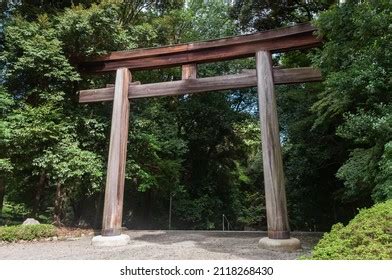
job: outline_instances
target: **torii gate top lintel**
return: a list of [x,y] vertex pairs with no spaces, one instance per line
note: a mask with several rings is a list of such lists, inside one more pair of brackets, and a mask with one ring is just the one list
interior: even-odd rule
[[[116,71],[116,85],[109,85],[105,88],[99,89],[83,90],[79,92],[79,103],[109,101],[113,100],[113,107],[110,143],[107,173],[102,231],[103,236],[96,239],[97,244],[110,242],[111,236],[116,236],[113,242],[118,245],[121,234],[126,155],[128,136],[129,110],[129,99],[137,98],[174,95],[250,87],[258,86],[259,111],[262,135],[263,164],[268,232],[268,238],[260,240],[260,246],[268,248],[294,250],[300,246],[299,240],[290,238],[290,229],[288,221],[282,159],[274,88],[274,84],[301,83],[321,80],[321,73],[317,69],[309,68],[277,69],[272,68],[272,53],[315,47],[322,43],[321,39],[313,34],[316,29],[308,23],[294,26],[245,35],[215,40],[154,48],[115,52],[107,55],[86,60],[78,65],[83,72],[98,73]],[[246,57],[256,57],[256,70],[246,70],[239,74],[202,78],[197,78],[197,64]],[[182,80],[148,84],[132,83],[131,71],[169,67],[182,65]],[[124,242],[130,238],[124,237]]]
[[102,56],[90,58],[86,59],[79,64],[81,71],[96,73],[114,71],[119,68],[125,67],[132,71],[135,70],[142,70],[176,66],[195,63],[202,63],[241,58],[254,56],[255,52],[259,50],[266,50],[274,53],[314,47],[320,45],[322,42],[320,38],[314,35],[316,28],[308,23],[245,35],[237,36],[205,41],[151,48],[137,49],[125,51],[118,51]]

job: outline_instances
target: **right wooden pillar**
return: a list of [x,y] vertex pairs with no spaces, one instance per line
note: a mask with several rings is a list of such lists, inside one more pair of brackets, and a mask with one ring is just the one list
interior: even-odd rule
[[274,90],[274,85],[271,53],[268,51],[257,51],[256,56],[257,82],[259,109],[261,128],[264,179],[268,233],[269,239],[290,239],[290,231],[288,219],[283,167],[280,140],[276,101]]

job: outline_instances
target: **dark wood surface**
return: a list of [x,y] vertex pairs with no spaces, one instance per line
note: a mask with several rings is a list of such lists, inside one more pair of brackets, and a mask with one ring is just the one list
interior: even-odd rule
[[114,91],[114,96],[111,129],[110,144],[107,171],[105,194],[105,198],[102,228],[102,235],[105,236],[119,235],[121,232],[122,221],[123,201],[125,177],[125,170],[127,150],[129,115],[129,107],[128,90],[131,77],[130,72],[125,67],[117,70]]
[[[139,85],[142,83],[140,81],[136,81],[134,82],[130,82],[129,85]],[[114,89],[115,85],[116,84],[106,84],[106,87],[113,87]]]
[[79,62],[79,69],[84,72],[97,73],[110,71],[114,71],[119,68],[126,67],[132,70],[137,70],[161,68],[196,63],[202,63],[254,56],[254,53],[260,49],[272,52],[283,52],[297,49],[308,48],[320,45],[322,41],[312,33],[317,29],[309,24],[301,24],[299,25],[261,32],[252,34],[207,41],[161,47],[155,48],[131,50],[127,51],[113,52],[105,56],[87,59]]
[[[129,85],[129,98],[138,98],[164,96],[198,93],[208,91],[212,91],[234,89],[252,87],[257,86],[256,70],[248,70],[243,73],[238,74],[196,79],[188,79],[184,80],[158,83],[139,85]],[[321,73],[318,69],[308,68],[276,69],[273,70],[275,84],[285,84],[322,81]],[[104,88],[100,89],[83,90],[79,92],[79,102],[82,103],[109,101],[113,100],[114,92],[114,88]],[[185,77],[190,73],[186,72],[183,76]],[[192,75],[196,75],[195,71]]]
[[271,53],[267,51],[257,51],[256,56],[257,82],[261,131],[264,180],[268,234],[268,238],[279,239],[285,239],[290,238],[290,231],[286,203],[286,198],[284,177],[281,150],[279,128],[274,87],[274,78],[272,68],[272,64]]

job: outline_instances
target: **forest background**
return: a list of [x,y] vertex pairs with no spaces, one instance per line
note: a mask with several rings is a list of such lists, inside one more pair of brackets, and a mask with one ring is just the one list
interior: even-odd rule
[[[111,117],[111,103],[82,105],[78,103],[77,90],[102,87],[114,81],[114,75],[92,76],[77,72],[76,63],[79,58],[104,54],[112,51],[161,46],[244,34],[312,21],[325,41],[322,47],[309,51],[298,51],[274,56],[274,65],[282,67],[312,66],[321,69],[325,81],[318,83],[280,86],[276,88],[290,223],[293,230],[326,231],[336,222],[348,222],[360,209],[392,198],[392,4],[389,0],[348,1],[340,5],[332,1],[283,1],[249,0],[224,1],[144,0],[60,1],[40,0],[2,1],[0,7],[0,224],[20,223],[25,217],[35,217],[42,222],[81,227],[100,227],[102,211]],[[169,202],[172,198],[172,229],[221,229],[222,215],[226,216],[234,229],[266,229],[262,162],[256,90],[254,88],[175,97],[140,99],[132,102],[131,108],[124,204],[124,226],[134,229],[164,229],[168,228]],[[238,73],[242,69],[255,68],[254,58],[199,65],[198,77]],[[181,73],[179,67],[161,70],[133,72],[133,80],[148,83],[181,79]]]

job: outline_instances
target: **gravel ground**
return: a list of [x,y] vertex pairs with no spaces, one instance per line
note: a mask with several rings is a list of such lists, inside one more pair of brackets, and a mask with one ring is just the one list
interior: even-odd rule
[[257,247],[258,240],[262,237],[266,236],[266,232],[235,232],[201,231],[125,231],[132,238],[128,246],[112,248],[96,248],[91,245],[91,237],[87,236],[76,239],[64,241],[54,241],[6,244],[0,245],[0,259],[9,259],[13,260],[30,259],[131,259],[155,259],[159,260],[188,259],[295,259],[304,254],[308,254],[313,247],[321,237],[321,233],[313,233],[293,232],[292,236],[300,239],[302,243],[302,250],[292,253],[275,252],[261,249]]

